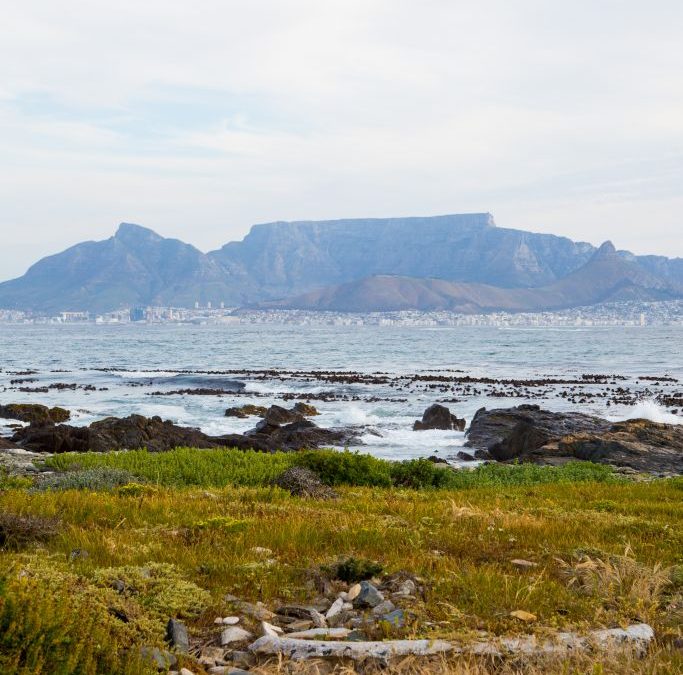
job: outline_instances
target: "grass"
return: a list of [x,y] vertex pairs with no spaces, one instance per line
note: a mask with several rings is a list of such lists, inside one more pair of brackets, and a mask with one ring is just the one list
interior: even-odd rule
[[[429,590],[413,607],[416,618],[406,635],[468,641],[482,629],[496,635],[550,634],[558,630],[586,630],[641,621],[651,622],[661,642],[647,659],[626,664],[616,655],[575,656],[565,663],[541,666],[531,663],[486,663],[457,660],[428,666],[405,660],[396,672],[596,672],[680,672],[683,662],[668,645],[681,634],[683,595],[683,481],[676,479],[637,483],[617,479],[604,467],[569,465],[560,469],[525,466],[488,466],[460,473],[445,487],[435,488],[421,465],[412,471],[431,487],[419,490],[394,486],[397,476],[378,459],[370,468],[390,479],[389,487],[346,484],[357,474],[351,452],[339,463],[344,471],[334,473],[327,455],[318,460],[336,477],[339,499],[322,501],[297,498],[269,485],[273,477],[296,461],[311,462],[310,456],[182,449],[167,454],[138,452],[55,456],[49,464],[61,469],[108,467],[129,471],[140,483],[98,491],[75,489],[38,491],[10,484],[0,494],[0,512],[57,523],[53,535],[0,551],[0,673],[147,672],[139,657],[140,644],[162,646],[165,619],[182,615],[194,636],[215,633],[213,618],[231,611],[223,598],[227,593],[271,606],[283,601],[310,601],[310,572],[350,557],[378,562],[388,574],[404,569],[423,577]],[[513,610],[531,611],[538,619],[529,625],[510,616]],[[520,570],[510,562],[517,557],[533,561],[538,567]],[[265,670],[278,673],[278,663]]]
[[151,453],[144,450],[104,453],[66,453],[52,456],[45,465],[59,471],[109,469],[124,471],[148,482],[165,486],[195,486],[209,488],[232,486],[264,487],[268,485],[285,470],[295,465],[304,466],[316,472],[326,484],[380,487],[398,486],[420,488],[430,487],[456,489],[570,482],[615,482],[617,478],[609,467],[585,462],[573,462],[560,467],[542,467],[530,464],[515,465],[487,464],[471,470],[455,472],[441,468],[424,459],[401,462],[393,462],[349,451],[341,452],[330,450],[304,451],[296,453],[266,453],[228,449],[205,450],[190,448],[181,448],[165,453]]

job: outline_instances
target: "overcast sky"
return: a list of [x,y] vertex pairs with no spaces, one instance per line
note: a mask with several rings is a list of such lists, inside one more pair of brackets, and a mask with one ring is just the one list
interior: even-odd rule
[[276,220],[413,215],[491,211],[499,225],[562,234],[596,243],[608,239],[637,253],[683,255],[683,6],[682,0],[575,0],[563,3],[540,0],[128,0],[23,0],[3,3],[0,42],[0,280],[21,275],[34,260],[79,241],[110,237],[120,221],[136,222],[208,250],[244,236],[252,223]]

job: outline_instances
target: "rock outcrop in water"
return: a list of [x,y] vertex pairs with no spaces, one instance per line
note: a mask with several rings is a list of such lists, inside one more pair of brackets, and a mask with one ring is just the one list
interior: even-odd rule
[[489,410],[482,408],[476,414],[467,433],[468,439],[466,445],[488,453],[490,457],[499,461],[519,460],[543,464],[560,464],[572,460],[582,460],[613,465],[651,473],[683,474],[683,425],[662,424],[643,419],[636,419],[613,423],[603,419],[579,413],[563,413],[547,411],[535,405],[521,405],[513,408]]
[[114,450],[146,448],[150,451],[158,452],[167,451],[177,447],[197,447],[202,448],[233,447],[269,452],[280,450],[295,450],[348,443],[353,438],[348,431],[324,429],[283,408],[282,410],[295,416],[296,421],[282,425],[268,423],[264,418],[256,428],[246,434],[233,434],[222,436],[210,436],[197,429],[179,426],[158,417],[149,418],[136,414],[125,418],[110,417],[93,423],[86,428],[62,424],[32,424],[16,431],[11,441],[25,448],[39,452],[82,452],[90,450],[100,452]]
[[10,403],[12,404],[0,405],[0,418],[14,419],[33,424],[38,424],[61,423],[67,421],[70,417],[70,411],[60,407],[49,407],[41,404],[23,403]]
[[439,404],[433,404],[427,408],[423,414],[422,419],[414,422],[413,431],[434,429],[443,430],[455,430],[462,431],[465,429],[466,421],[453,415],[447,407]]

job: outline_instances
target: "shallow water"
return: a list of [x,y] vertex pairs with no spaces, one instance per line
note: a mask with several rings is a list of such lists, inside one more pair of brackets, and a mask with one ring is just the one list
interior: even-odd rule
[[[108,415],[123,416],[132,413],[155,415],[214,434],[246,431],[256,422],[224,417],[226,407],[252,402],[264,405],[283,402],[281,396],[289,392],[316,394],[325,391],[359,397],[359,401],[311,401],[322,411],[316,422],[323,426],[354,425],[363,433],[364,451],[383,457],[447,456],[455,454],[465,441],[463,433],[438,431],[412,432],[412,424],[433,401],[453,397],[403,379],[388,384],[332,383],[302,376],[246,373],[205,374],[193,371],[219,371],[279,369],[287,371],[330,370],[389,373],[392,377],[441,373],[452,376],[575,379],[586,373],[615,374],[627,378],[617,382],[642,398],[635,406],[607,405],[605,399],[591,398],[578,405],[557,395],[564,387],[553,385],[533,388],[537,396],[493,397],[485,393],[456,396],[460,401],[446,404],[459,416],[470,420],[479,407],[505,407],[529,401],[555,409],[578,410],[617,419],[642,415],[658,421],[679,422],[683,420],[652,400],[656,394],[683,392],[683,329],[674,327],[552,329],[548,328],[508,330],[485,327],[302,327],[269,325],[191,326],[179,325],[65,326],[0,325],[0,403],[32,401],[71,408],[75,424],[85,424]],[[199,387],[227,389],[235,379],[245,384],[245,393],[218,396],[152,395],[156,392]],[[22,393],[17,386],[40,387],[58,383],[95,386],[96,391],[50,389],[48,393]],[[640,376],[673,377],[675,382],[639,381]],[[602,384],[582,386],[586,392],[600,391]],[[37,381],[10,384],[19,378]],[[32,375],[13,374],[29,370],[38,372]]]

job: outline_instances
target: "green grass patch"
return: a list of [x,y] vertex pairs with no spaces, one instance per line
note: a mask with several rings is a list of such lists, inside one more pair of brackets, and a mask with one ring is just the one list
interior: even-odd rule
[[[149,483],[170,487],[191,486],[218,488],[229,486],[264,487],[272,484],[273,480],[284,471],[294,465],[307,467],[315,472],[325,484],[333,486],[346,485],[354,486],[466,489],[480,487],[497,487],[569,482],[610,482],[618,479],[609,467],[585,462],[572,462],[560,467],[546,467],[529,464],[513,465],[491,464],[455,471],[438,466],[425,459],[394,462],[351,451],[319,450],[272,454],[231,449],[211,449],[179,448],[166,453],[152,453],[145,450],[105,453],[64,453],[48,459],[45,465],[59,471],[80,471],[51,479],[55,484],[97,488],[98,480],[116,482],[118,476],[132,476]],[[84,478],[93,478],[90,484]]]

